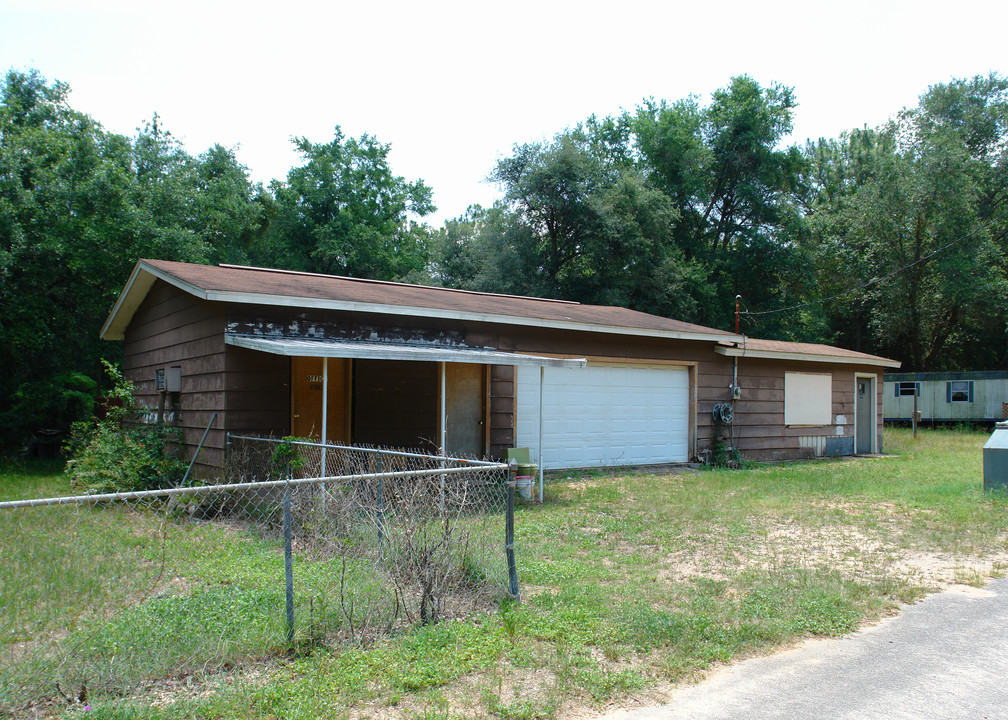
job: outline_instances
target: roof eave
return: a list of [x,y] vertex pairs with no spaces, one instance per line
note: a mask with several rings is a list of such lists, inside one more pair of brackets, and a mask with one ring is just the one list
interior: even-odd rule
[[668,339],[744,343],[744,336],[714,332],[661,330],[581,322],[552,320],[532,317],[461,311],[417,306],[396,305],[230,291],[206,290],[155,267],[143,260],[139,260],[101,330],[100,337],[104,340],[122,340],[127,326],[155,280],[159,279],[194,296],[208,301],[355,312],[468,321],[620,335]]
[[785,360],[839,364],[869,365],[890,368],[898,368],[902,362],[880,357],[855,357],[835,355],[826,355],[792,352],[747,349],[740,347],[716,347],[715,352],[724,356],[766,359]]
[[194,296],[206,299],[207,293],[200,288],[152,266],[141,259],[136,264],[129,278],[107,318],[100,332],[100,339],[110,341],[123,340],[125,330],[157,278]]
[[207,291],[205,298],[212,301],[319,309],[432,318],[561,329],[671,339],[728,342],[744,342],[744,337],[729,334],[683,331],[672,331],[597,324],[574,321],[558,321],[525,316],[516,316],[451,310],[418,306],[392,305],[291,296],[225,291]]

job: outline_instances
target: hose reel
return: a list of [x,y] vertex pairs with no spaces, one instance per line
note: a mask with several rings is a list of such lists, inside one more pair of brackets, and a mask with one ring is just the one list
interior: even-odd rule
[[730,403],[718,403],[713,406],[712,413],[714,422],[723,425],[728,425],[732,423],[734,415],[733,408]]

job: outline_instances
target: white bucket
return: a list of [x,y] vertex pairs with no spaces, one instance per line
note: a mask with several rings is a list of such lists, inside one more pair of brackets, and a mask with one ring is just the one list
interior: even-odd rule
[[531,475],[517,475],[516,480],[517,490],[524,499],[531,499],[533,490],[535,477]]

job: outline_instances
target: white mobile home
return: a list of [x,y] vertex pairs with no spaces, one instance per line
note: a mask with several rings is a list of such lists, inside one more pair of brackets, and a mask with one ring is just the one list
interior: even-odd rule
[[888,374],[884,377],[883,396],[883,416],[886,421],[910,421],[914,407],[914,396],[917,396],[917,409],[921,414],[921,421],[948,422],[993,422],[1005,419],[1008,403],[1008,371],[979,371],[975,372],[936,373],[910,373]]

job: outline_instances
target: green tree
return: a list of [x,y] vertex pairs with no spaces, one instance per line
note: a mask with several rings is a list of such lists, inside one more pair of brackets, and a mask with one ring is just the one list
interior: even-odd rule
[[515,147],[512,156],[500,159],[490,178],[504,189],[506,201],[519,220],[536,239],[535,253],[538,295],[576,299],[576,289],[584,275],[591,271],[586,265],[586,249],[605,232],[605,220],[601,201],[606,185],[603,163],[589,151],[586,135],[579,129],[557,135],[551,143],[531,143]]
[[105,134],[93,120],[67,106],[68,87],[61,83],[48,84],[37,72],[22,73],[8,72],[0,97],[0,282],[0,368],[0,413],[9,409],[14,391],[25,384],[47,380],[58,373],[75,370],[96,371],[98,351],[96,320],[107,312],[106,260],[122,233],[105,237],[104,229],[123,225],[122,201],[128,194],[116,173],[119,166],[129,167],[128,146]]
[[680,248],[669,241],[680,215],[667,195],[652,187],[636,170],[626,170],[602,196],[602,206],[606,222],[605,230],[589,247],[589,264],[592,269],[585,293],[592,303],[625,307],[685,320],[693,320],[698,317],[700,307],[713,296],[707,269],[695,260],[687,260]]
[[26,395],[31,387],[57,404],[65,401],[65,378],[79,371],[95,379],[100,378],[99,359],[118,355],[118,347],[99,341],[99,328],[136,260],[141,257],[194,261],[239,260],[261,224],[263,204],[229,151],[217,147],[195,160],[158,124],[157,116],[133,139],[105,132],[92,118],[69,107],[69,87],[59,82],[50,84],[37,72],[9,71],[0,90],[0,418],[5,442],[18,443],[41,422],[65,422],[67,414],[55,406],[25,413],[24,408],[35,406]]
[[[516,146],[512,155],[499,161],[491,178],[504,187],[510,223],[488,225],[500,233],[495,241],[479,240],[479,251],[465,256],[497,262],[505,258],[525,275],[527,293],[570,299],[588,303],[617,305],[690,319],[698,313],[697,299],[709,295],[705,268],[687,258],[671,240],[679,215],[672,202],[639,171],[630,141],[630,126],[626,118],[599,120],[593,116],[583,125],[557,135],[551,142]],[[509,249],[506,255],[493,247]]]
[[809,269],[809,283],[801,299],[811,300],[836,296],[828,303],[803,308],[797,321],[807,339],[837,344],[861,351],[875,351],[875,343],[869,327],[871,303],[864,293],[846,292],[856,280],[861,283],[872,277],[874,269],[871,259],[872,240],[864,234],[854,234],[852,224],[861,206],[859,191],[877,178],[879,169],[895,151],[895,140],[891,132],[864,128],[843,133],[839,139],[821,139],[806,146],[807,172],[798,201],[808,219],[806,232],[801,241],[801,251],[808,261],[802,264]]
[[206,247],[211,261],[238,263],[247,263],[263,243],[270,201],[261,185],[252,183],[245,167],[238,163],[232,150],[217,144],[196,159],[193,180],[195,184],[195,230],[202,244]]
[[432,240],[431,281],[440,286],[486,292],[523,295],[540,294],[538,258],[536,254],[537,240],[528,229],[504,203],[499,203],[490,208],[471,205],[463,216],[447,221]]
[[910,370],[974,369],[1004,365],[1006,358],[1004,299],[1006,295],[1004,264],[1006,138],[1007,85],[1004,78],[989,76],[932,87],[915,108],[907,110],[881,131],[864,130],[846,134],[839,143],[822,141],[808,150],[814,172],[810,179],[811,237],[823,287],[842,294],[827,305],[840,337],[854,327],[857,345],[866,332],[865,348],[897,358]]
[[426,216],[434,210],[431,191],[421,180],[409,182],[393,173],[388,163],[389,146],[366,134],[359,139],[346,139],[338,126],[333,141],[320,145],[302,137],[293,141],[306,162],[288,173],[286,182],[274,181],[271,187],[274,203],[266,239],[267,253],[281,266],[293,269],[381,279],[399,278],[423,269],[427,262],[426,233],[409,218]]
[[[776,85],[764,88],[750,78],[742,75],[714,93],[710,104],[704,107],[693,97],[674,102],[648,100],[633,115],[627,114],[642,173],[668,197],[678,216],[670,231],[671,241],[686,260],[703,269],[705,283],[694,291],[705,289],[695,319],[709,325],[728,326],[735,294],[742,294],[748,304],[764,309],[781,306],[801,290],[802,280],[795,241],[803,222],[794,200],[805,161],[796,147],[780,147],[790,131],[795,101],[792,89]],[[756,334],[788,335],[791,328],[765,322],[748,330]]]
[[715,92],[710,105],[702,109],[694,97],[674,103],[649,101],[637,110],[633,125],[637,146],[655,184],[670,197],[681,219],[676,230],[676,242],[689,257],[699,256],[711,259],[746,247],[747,241],[773,235],[792,219],[795,211],[791,199],[803,166],[802,154],[794,147],[778,148],[792,128],[792,114],[796,104],[792,90],[775,84],[766,89],[747,76],[734,77],[728,86]]

